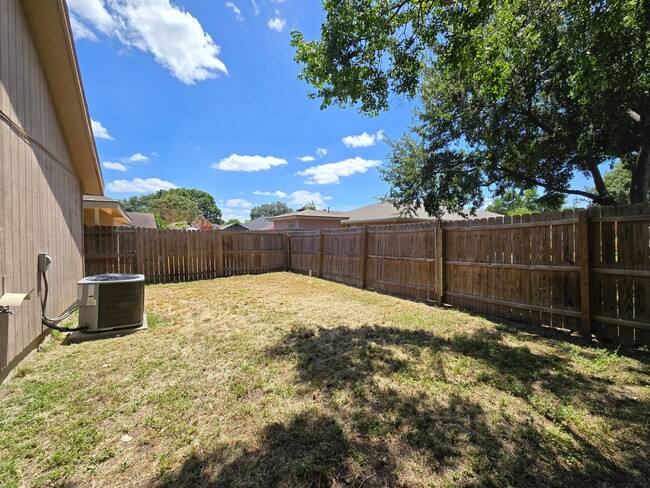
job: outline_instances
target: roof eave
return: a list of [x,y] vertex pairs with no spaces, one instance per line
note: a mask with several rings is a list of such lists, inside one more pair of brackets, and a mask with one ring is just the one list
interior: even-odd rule
[[267,219],[276,222],[274,221],[288,220],[297,218],[306,219],[322,219],[343,220],[347,220],[350,218],[346,216],[324,216],[302,215],[291,215],[287,216],[268,217]]
[[391,222],[396,221],[394,222],[402,221],[406,223],[431,222],[437,220],[434,218],[409,218],[401,217],[403,218],[389,217],[381,217],[383,218],[349,220],[345,223],[353,225],[365,224],[383,222],[389,221]]
[[64,0],[22,0],[32,30],[65,139],[76,171],[80,179],[83,193],[93,195],[104,195],[104,183],[100,167],[85,96],[81,80],[67,8]]

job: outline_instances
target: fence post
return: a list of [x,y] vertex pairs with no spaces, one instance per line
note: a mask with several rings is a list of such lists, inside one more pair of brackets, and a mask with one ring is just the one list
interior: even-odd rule
[[216,260],[216,273],[217,277],[224,277],[224,265],[223,242],[223,235],[221,230],[217,229],[216,231],[216,240],[215,244]]
[[361,255],[360,278],[360,285],[361,289],[366,288],[366,283],[367,261],[367,252],[368,232],[367,225],[363,225],[363,231],[360,257]]
[[320,279],[321,277],[322,270],[323,254],[323,231],[321,228],[319,231],[319,245],[318,264],[317,275]]
[[144,274],[143,259],[142,253],[143,241],[140,228],[135,226],[134,231],[135,238],[136,258],[136,274]]
[[590,291],[589,287],[590,283],[589,277],[590,267],[589,224],[588,212],[585,210],[580,210],[578,214],[578,223],[576,229],[576,239],[579,253],[580,277],[581,313],[581,330],[582,336],[586,339],[591,339]]
[[291,272],[291,260],[290,241],[291,237],[289,233],[285,231],[284,236],[285,258],[285,271],[289,272],[290,270]]
[[435,265],[436,269],[435,272],[436,284],[437,300],[439,305],[444,304],[444,245],[442,220],[438,219],[436,223],[435,232]]

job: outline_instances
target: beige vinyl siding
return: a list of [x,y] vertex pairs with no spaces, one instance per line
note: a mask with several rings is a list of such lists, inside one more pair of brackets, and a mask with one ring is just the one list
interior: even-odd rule
[[25,292],[35,288],[33,299],[14,309],[15,315],[0,316],[0,381],[22,356],[32,350],[46,331],[41,325],[39,300],[41,295],[37,270],[37,256],[39,251],[48,251],[54,260],[48,275],[50,286],[48,314],[52,316],[60,314],[76,300],[76,281],[82,277],[83,269],[82,198],[80,181],[76,174],[60,125],[37,49],[20,1],[16,0],[0,0],[0,108],[13,122],[38,143],[27,140],[5,121],[0,120],[0,274],[6,276],[7,292]]

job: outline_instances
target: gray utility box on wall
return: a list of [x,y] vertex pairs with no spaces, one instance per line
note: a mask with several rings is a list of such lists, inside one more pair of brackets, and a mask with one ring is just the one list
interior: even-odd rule
[[139,327],[143,324],[144,306],[144,275],[138,274],[102,274],[84,278],[78,282],[79,327],[87,327],[87,331],[103,331],[107,330]]

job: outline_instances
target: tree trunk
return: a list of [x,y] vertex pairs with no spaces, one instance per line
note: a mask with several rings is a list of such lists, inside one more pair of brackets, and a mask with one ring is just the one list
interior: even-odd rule
[[587,163],[588,168],[592,176],[595,186],[596,191],[600,197],[598,199],[594,199],[594,202],[603,205],[611,205],[616,203],[609,194],[604,182],[602,175],[598,167],[598,164],[593,160],[589,160]]
[[650,194],[650,145],[644,143],[640,149],[635,166],[632,171],[632,177],[630,191],[630,199],[631,203],[648,203]]

